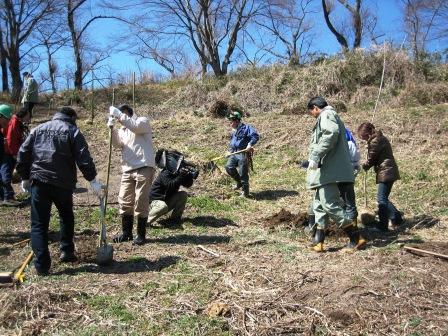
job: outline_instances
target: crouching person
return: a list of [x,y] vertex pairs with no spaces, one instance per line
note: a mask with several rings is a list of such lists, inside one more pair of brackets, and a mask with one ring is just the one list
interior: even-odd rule
[[[120,148],[122,152],[122,171],[121,184],[118,199],[120,208],[119,212],[122,218],[122,233],[114,237],[113,241],[117,243],[133,240],[133,224],[134,216],[137,217],[137,238],[132,242],[136,245],[141,245],[145,243],[146,227],[146,223],[148,218],[149,202],[149,191],[153,180],[155,163],[151,127],[148,118],[136,116],[131,108],[127,105],[122,105],[118,108],[111,106],[109,110],[110,117],[107,125],[112,128],[112,142],[114,146]],[[113,120],[116,120],[123,126],[117,131],[113,129]]]
[[162,169],[151,188],[150,195],[151,202],[148,220],[148,225],[153,223],[160,217],[172,211],[170,218],[170,225],[175,226],[180,225],[182,216],[187,202],[188,194],[184,191],[179,191],[181,186],[187,188],[191,187],[199,172],[190,168],[186,165],[182,163],[184,157],[179,153],[174,151],[170,152],[163,150],[159,150],[156,155],[156,162],[158,167]]
[[51,264],[51,260],[48,247],[48,231],[52,204],[54,203],[58,211],[60,220],[60,262],[71,262],[77,259],[74,253],[74,227],[73,194],[77,180],[76,166],[79,168],[85,179],[89,181],[94,192],[100,197],[102,186],[96,179],[96,169],[89,152],[85,138],[77,127],[75,121],[77,117],[76,111],[69,107],[64,107],[56,113],[52,120],[42,124],[33,129],[19,150],[16,170],[22,178],[22,189],[31,191],[31,245],[35,256],[34,263],[37,274],[42,275],[48,274]]

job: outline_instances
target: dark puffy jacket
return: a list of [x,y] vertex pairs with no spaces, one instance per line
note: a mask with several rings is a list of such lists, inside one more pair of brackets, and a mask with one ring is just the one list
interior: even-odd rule
[[166,169],[163,169],[159,174],[156,179],[153,183],[150,192],[150,197],[151,201],[158,200],[166,201],[178,191],[181,185],[188,188],[192,186],[193,182],[193,178],[189,175],[175,174],[172,173]]
[[373,166],[376,173],[376,183],[381,183],[392,182],[400,179],[399,170],[393,155],[392,148],[388,139],[383,135],[381,131],[377,130],[368,140],[368,154],[366,163],[363,165],[366,170]]
[[23,180],[35,180],[66,189],[74,189],[77,181],[76,165],[80,169],[85,179],[89,181],[93,180],[96,176],[96,171],[95,166],[89,152],[87,143],[84,137],[71,118],[61,113],[56,113],[52,120],[40,125],[32,130],[30,134],[20,148],[18,155],[17,165],[16,169]]

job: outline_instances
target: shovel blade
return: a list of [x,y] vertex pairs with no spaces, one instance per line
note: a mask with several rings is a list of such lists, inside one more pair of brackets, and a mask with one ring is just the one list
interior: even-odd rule
[[101,266],[110,264],[113,260],[113,246],[109,245],[102,245],[98,247],[97,252],[97,259],[96,257],[97,264]]

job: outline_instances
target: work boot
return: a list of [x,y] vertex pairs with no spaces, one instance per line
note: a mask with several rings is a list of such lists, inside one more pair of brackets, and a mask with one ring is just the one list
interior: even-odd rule
[[136,239],[133,240],[133,245],[143,245],[146,241],[146,228],[147,218],[142,218],[138,217],[137,228],[137,235]]
[[324,246],[325,234],[325,230],[323,229],[317,228],[316,231],[315,236],[314,236],[311,249],[316,252],[324,252]]
[[306,235],[307,234],[312,238],[315,236],[317,227],[316,228],[315,218],[314,214],[310,214],[308,217],[308,223],[304,230]]
[[64,263],[73,262],[77,261],[78,259],[74,252],[68,252],[62,251],[60,255],[60,261]]
[[366,240],[362,237],[360,235],[359,231],[355,226],[351,225],[343,229],[344,233],[348,236],[350,241],[349,242],[343,249],[344,252],[353,252],[364,248],[366,244]]
[[133,225],[133,216],[131,215],[122,215],[122,233],[114,237],[113,240],[114,243],[119,243],[128,241],[132,241],[133,237],[132,231]]

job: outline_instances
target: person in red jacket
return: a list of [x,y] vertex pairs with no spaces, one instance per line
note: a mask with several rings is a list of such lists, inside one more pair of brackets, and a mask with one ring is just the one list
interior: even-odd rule
[[17,114],[13,114],[7,125],[3,130],[4,140],[4,154],[0,166],[0,175],[3,186],[0,189],[0,200],[3,200],[3,204],[9,206],[15,206],[20,204],[14,198],[14,191],[11,184],[12,180],[12,176],[16,163],[17,154],[21,145],[29,132],[26,124],[28,124],[30,120],[30,115],[28,109],[22,108]]

